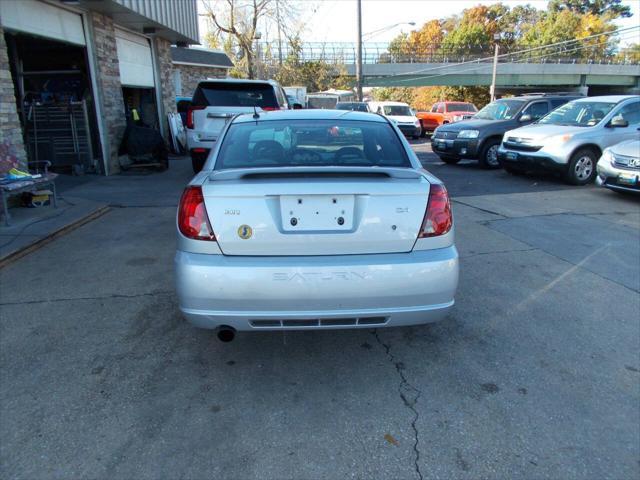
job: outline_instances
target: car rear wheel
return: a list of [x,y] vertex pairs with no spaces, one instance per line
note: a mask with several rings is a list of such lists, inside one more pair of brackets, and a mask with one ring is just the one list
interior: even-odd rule
[[596,174],[596,170],[597,156],[595,152],[590,149],[583,149],[574,153],[571,158],[565,176],[567,182],[574,185],[585,185],[594,181]]
[[201,171],[205,163],[206,159],[207,158],[201,155],[193,154],[191,155],[192,165],[194,173],[197,173]]
[[500,164],[498,160],[498,148],[500,144],[500,140],[495,139],[493,140],[488,140],[482,150],[480,156],[479,160],[480,164],[483,168],[490,169],[495,169],[500,167]]

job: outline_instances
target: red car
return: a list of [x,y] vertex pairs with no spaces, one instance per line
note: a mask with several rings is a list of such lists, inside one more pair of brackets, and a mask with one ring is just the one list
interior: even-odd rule
[[421,124],[423,137],[428,132],[432,132],[438,127],[443,124],[452,123],[470,118],[478,111],[474,104],[465,102],[438,102],[432,106],[431,110],[427,112],[418,112],[416,115]]

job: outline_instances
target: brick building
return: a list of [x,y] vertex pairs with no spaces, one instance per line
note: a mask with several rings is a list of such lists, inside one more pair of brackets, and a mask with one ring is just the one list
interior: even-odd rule
[[177,96],[182,96],[191,97],[199,81],[209,78],[224,78],[228,76],[228,72],[234,65],[227,55],[221,51],[192,48],[171,47],[171,56],[173,65],[174,85]]
[[0,158],[0,169],[5,165],[8,154],[19,161],[19,167],[26,168],[28,160],[49,160],[61,171],[80,165],[84,170],[110,174],[119,172],[118,149],[127,121],[134,109],[145,124],[160,131],[165,137],[168,133],[166,114],[175,110],[175,81],[172,45],[185,46],[198,43],[197,0],[0,0],[0,153],[6,158]]

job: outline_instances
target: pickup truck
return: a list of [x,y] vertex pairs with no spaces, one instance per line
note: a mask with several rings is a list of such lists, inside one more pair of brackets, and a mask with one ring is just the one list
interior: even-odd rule
[[478,110],[474,104],[465,102],[438,102],[432,106],[431,110],[419,112],[416,115],[420,121],[422,130],[422,137],[428,132],[432,132],[438,127],[442,125],[468,119],[472,117]]
[[201,81],[198,85],[194,93],[191,106],[187,110],[186,126],[187,130],[187,145],[192,161],[193,169],[195,173],[199,172],[204,165],[209,154],[226,124],[231,118],[238,114],[266,110],[280,110],[289,108],[284,90],[277,82],[270,80],[254,80],[221,79]]

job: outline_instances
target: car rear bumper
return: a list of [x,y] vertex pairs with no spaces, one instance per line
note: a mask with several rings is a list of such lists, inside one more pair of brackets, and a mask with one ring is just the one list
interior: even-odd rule
[[421,133],[421,127],[417,127],[414,125],[397,125],[401,132],[406,136],[419,136]]
[[186,318],[197,327],[210,328],[226,325],[242,330],[361,328],[412,325],[432,322],[442,319],[453,305],[458,281],[458,254],[455,246],[440,249],[398,254],[297,257],[239,257],[199,254],[177,251],[175,258],[177,290],[180,308]]
[[190,151],[197,149],[205,149],[208,151],[214,148],[216,142],[216,138],[206,138],[206,135],[204,133],[190,129],[186,129],[187,142],[187,146]]

